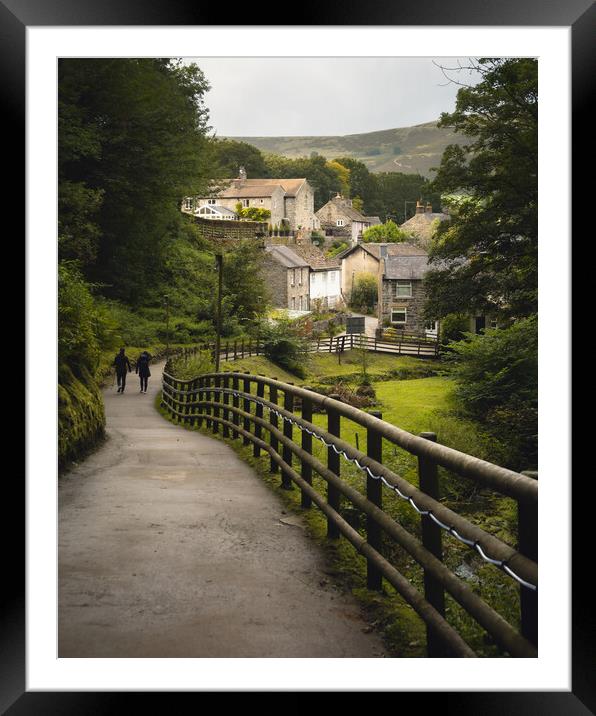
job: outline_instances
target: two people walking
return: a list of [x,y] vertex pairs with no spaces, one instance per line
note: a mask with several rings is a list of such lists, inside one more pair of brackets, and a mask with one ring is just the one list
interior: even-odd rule
[[[125,389],[127,373],[132,372],[132,368],[129,360],[125,353],[125,349],[121,348],[114,361],[118,387],[117,393],[123,393]],[[140,380],[140,393],[147,393],[148,379],[151,375],[149,367],[151,356],[147,351],[143,351],[136,362],[135,371],[139,376]]]

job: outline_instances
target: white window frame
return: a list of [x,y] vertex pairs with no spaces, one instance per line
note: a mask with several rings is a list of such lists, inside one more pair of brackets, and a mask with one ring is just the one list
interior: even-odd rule
[[[395,282],[395,289],[394,293],[396,298],[412,298],[412,284],[411,280],[401,280],[397,279]],[[408,293],[399,293],[399,287],[404,288],[408,287]]]
[[187,197],[186,199],[185,197],[185,209],[190,210],[193,208],[193,201],[191,197]]
[[292,269],[291,272],[291,280],[290,284],[292,288],[293,287],[295,286],[295,269]]
[[[391,318],[390,322],[395,325],[406,325],[407,321],[407,308],[391,308]],[[402,321],[394,320],[394,313],[404,313],[404,320]]]
[[241,199],[241,203],[243,208],[248,208],[249,206],[249,199]]
[[207,204],[210,205],[215,205],[216,203],[216,199],[207,199]]
[[343,227],[345,224],[344,220],[342,219],[337,219],[336,221],[336,225],[339,227]]

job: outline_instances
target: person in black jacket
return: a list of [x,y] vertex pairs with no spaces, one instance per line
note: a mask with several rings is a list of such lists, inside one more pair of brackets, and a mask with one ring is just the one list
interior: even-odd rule
[[115,357],[113,365],[115,366],[118,386],[117,392],[123,393],[125,388],[127,369],[130,373],[132,369],[129,359],[125,354],[125,349],[121,348],[119,352]]
[[140,393],[147,393],[148,378],[149,378],[151,374],[149,369],[149,365],[151,358],[150,354],[146,351],[143,351],[137,360],[136,365],[135,372],[138,373],[140,380]]

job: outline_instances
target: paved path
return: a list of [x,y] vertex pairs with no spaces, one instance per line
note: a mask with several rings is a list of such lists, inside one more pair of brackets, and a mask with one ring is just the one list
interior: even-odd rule
[[153,367],[148,394],[139,394],[136,376],[130,374],[126,392],[118,395],[112,387],[105,392],[108,439],[102,447],[59,481],[59,657],[379,657],[385,655],[380,639],[369,629],[353,599],[334,586],[319,548],[307,537],[298,517],[285,514],[282,501],[224,443],[168,423],[155,410],[154,401],[160,382],[161,365]]

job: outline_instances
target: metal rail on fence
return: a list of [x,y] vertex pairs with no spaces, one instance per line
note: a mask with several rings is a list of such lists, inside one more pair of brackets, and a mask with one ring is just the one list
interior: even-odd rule
[[[419,614],[426,624],[428,656],[477,656],[445,616],[446,592],[486,630],[500,647],[514,657],[537,657],[537,519],[538,485],[535,474],[519,474],[439,444],[434,434],[413,435],[382,420],[380,413],[367,413],[331,397],[263,376],[234,372],[210,373],[188,380],[177,379],[167,364],[163,377],[162,404],[176,421],[189,425],[202,426],[253,445],[254,455],[269,454],[271,472],[281,471],[281,486],[289,489],[294,482],[302,491],[302,506],[308,508],[313,502],[327,517],[329,539],[342,535],[367,559],[368,587],[379,590],[385,578]],[[517,550],[446,507],[438,500],[438,466],[517,501],[519,544]],[[456,539],[519,584],[521,609],[520,632],[443,563],[442,535]],[[384,439],[418,457],[419,488],[383,465],[382,448]],[[417,590],[383,554],[383,538],[391,540],[404,549],[424,570],[424,594]],[[383,509],[383,489],[407,503],[421,519],[421,541],[407,531]],[[367,452],[363,452],[341,437],[342,420],[349,420],[367,429]],[[341,514],[342,498],[366,515],[365,537],[352,527]],[[341,458],[358,468],[366,479],[361,493],[341,478]],[[326,464],[313,455],[313,438],[327,446]],[[313,472],[327,483],[327,496],[320,494],[312,485]],[[327,430],[312,422],[313,409],[327,414]],[[294,438],[294,427],[301,432],[300,444]],[[292,464],[296,457],[300,471]]]

